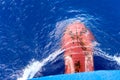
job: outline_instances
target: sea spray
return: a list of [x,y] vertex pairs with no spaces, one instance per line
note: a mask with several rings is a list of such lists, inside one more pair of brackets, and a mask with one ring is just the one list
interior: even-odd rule
[[[45,58],[41,61],[34,61],[36,60],[30,61],[32,62],[28,65],[27,66],[23,71],[23,73],[22,77],[20,77],[16,80],[26,80],[34,77],[34,76],[37,72],[42,70],[43,66],[47,64],[47,63],[52,61],[57,58],[57,56],[61,54],[61,53],[65,51],[65,50],[64,50],[60,49],[56,51],[51,54],[47,57]],[[112,56],[101,50],[100,48],[96,47],[94,49],[94,54],[95,56],[99,56],[110,61],[116,61],[119,66],[120,64],[120,57],[114,56]],[[94,42],[94,45],[100,45],[96,42]],[[67,49],[65,49],[67,50],[71,49],[69,48]]]
[[94,49],[94,54],[95,56],[99,56],[110,61],[115,61],[120,67],[120,57],[115,55],[114,56],[110,55],[107,53],[101,50],[100,48],[96,47]]
[[46,58],[45,58],[41,61],[33,61],[28,65],[27,66],[23,71],[23,73],[22,77],[20,77],[16,80],[26,80],[34,77],[34,75],[39,71],[43,69],[41,68],[45,65],[46,65],[47,62],[51,62],[52,61],[59,55],[63,52],[65,51],[60,49],[56,51],[51,54]]

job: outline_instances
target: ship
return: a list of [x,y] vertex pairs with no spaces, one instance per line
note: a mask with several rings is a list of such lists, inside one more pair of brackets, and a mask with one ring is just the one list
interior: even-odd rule
[[93,41],[95,40],[93,34],[91,32],[83,23],[76,21],[77,22],[73,22],[69,24],[66,28],[64,32],[64,34],[62,38],[62,47],[65,51],[64,52],[65,68],[65,74],[73,73],[82,72],[93,71],[94,69],[93,54],[93,47],[94,49]]
[[93,43],[95,40],[95,39],[92,33],[82,22],[76,21],[74,22],[73,22],[67,25],[63,35],[61,39],[61,47],[64,51],[64,56],[65,70],[64,74],[56,75],[52,75],[43,77],[28,79],[29,80],[120,80],[119,75],[120,77],[120,70],[102,70],[94,71],[94,66],[93,53],[94,47]]

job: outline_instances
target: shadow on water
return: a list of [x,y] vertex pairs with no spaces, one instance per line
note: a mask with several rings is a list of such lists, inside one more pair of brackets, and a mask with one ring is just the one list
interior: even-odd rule
[[[30,63],[23,71],[23,73],[22,77],[21,77],[16,80],[25,80],[31,78],[35,77],[34,76],[38,77],[39,76],[43,76],[44,75],[45,77],[44,72],[46,74],[47,72],[47,76],[48,75],[52,74],[50,75],[54,74],[55,74],[55,73],[51,73],[51,71],[52,70],[52,72],[55,72],[53,70],[52,68],[54,68],[54,70],[59,69],[59,71],[61,67],[63,71],[63,66],[65,65],[61,64],[61,66],[53,67],[53,65],[51,66],[52,63],[60,64],[55,62],[59,61],[56,59],[58,57],[59,59],[60,55],[65,51],[60,49],[52,53],[47,57],[45,58],[41,61],[34,61],[34,60],[31,62]],[[50,74],[47,69],[50,69],[51,69],[51,70],[50,71]],[[43,68],[47,65],[47,67],[50,67],[45,69],[46,68]],[[56,66],[55,64],[54,66]]]
[[[21,77],[16,80],[23,80],[30,79],[34,77],[38,77],[50,75],[63,74],[64,72],[64,70],[63,70],[65,66],[64,67],[63,52],[69,49],[64,50],[60,49],[51,54],[47,57],[45,58],[41,61],[34,61],[34,60],[31,62],[30,63],[23,71],[23,73],[22,77]],[[120,69],[120,57],[114,56],[109,55],[100,49],[101,48],[95,47],[94,50],[94,62],[95,70],[101,70],[102,67],[102,70],[107,70],[116,69]],[[63,72],[58,73],[57,70],[59,71],[62,70]],[[108,66],[109,68],[109,69],[107,68]]]
[[[96,47],[94,50],[94,62],[95,70],[119,70],[120,68],[120,56],[115,55],[113,56],[114,55],[109,55],[109,54],[103,51],[99,48]],[[108,69],[108,67],[109,67],[109,68]]]

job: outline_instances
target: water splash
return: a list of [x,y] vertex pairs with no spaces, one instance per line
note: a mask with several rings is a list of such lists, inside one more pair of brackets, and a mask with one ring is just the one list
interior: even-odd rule
[[[36,60],[31,61],[31,63],[23,70],[23,74],[21,78],[20,76],[17,80],[26,80],[34,77],[34,76],[37,72],[42,70],[43,66],[47,64],[47,62],[51,62],[52,61],[59,55],[63,52],[66,50],[64,50],[60,49],[56,51],[51,54],[46,58],[41,61],[34,61]],[[120,64],[120,57],[114,56],[112,56],[101,50],[100,48],[96,47],[95,47],[94,51],[94,55],[97,56],[99,56],[110,61],[116,61],[119,66]],[[99,45],[97,42],[94,42],[95,46],[96,44]]]
[[116,64],[120,66],[120,57],[115,55],[114,56],[110,55],[107,53],[101,50],[100,48],[96,47],[94,49],[94,54],[95,56],[99,56],[105,59],[110,61],[114,61],[118,63]]
[[42,67],[48,63],[46,62],[51,62],[52,61],[59,55],[63,52],[65,51],[60,49],[56,51],[51,54],[46,58],[45,58],[41,61],[36,61],[34,60],[31,62],[30,63],[23,71],[23,73],[22,77],[20,77],[16,80],[26,80],[34,77],[34,76],[38,71],[42,70]]

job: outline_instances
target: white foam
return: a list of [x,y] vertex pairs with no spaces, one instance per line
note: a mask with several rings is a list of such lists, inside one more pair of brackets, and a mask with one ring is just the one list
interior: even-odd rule
[[115,55],[114,56],[110,55],[107,53],[103,51],[99,48],[95,48],[94,53],[94,55],[99,56],[110,61],[116,61],[119,66],[120,64],[120,57]]
[[120,64],[120,57],[114,56],[114,60],[116,61],[119,66]]
[[[21,78],[20,76],[17,80],[26,80],[34,77],[35,74],[39,71],[41,71],[43,66],[47,64],[45,63],[52,61],[59,55],[66,50],[62,50],[60,49],[51,54],[46,58],[41,61],[38,61],[32,60],[28,66],[27,64],[27,67],[23,70],[23,74]],[[116,61],[119,66],[120,64],[120,57],[114,56],[112,56],[106,53],[99,48],[95,48],[94,55],[96,55],[111,61]]]
[[47,64],[45,63],[52,61],[59,55],[64,51],[60,49],[51,54],[46,58],[41,61],[34,61],[36,60],[31,61],[29,65],[27,65],[27,67],[23,70],[23,74],[21,78],[20,76],[17,80],[26,80],[34,77],[35,74],[39,71],[41,71],[43,66]]

